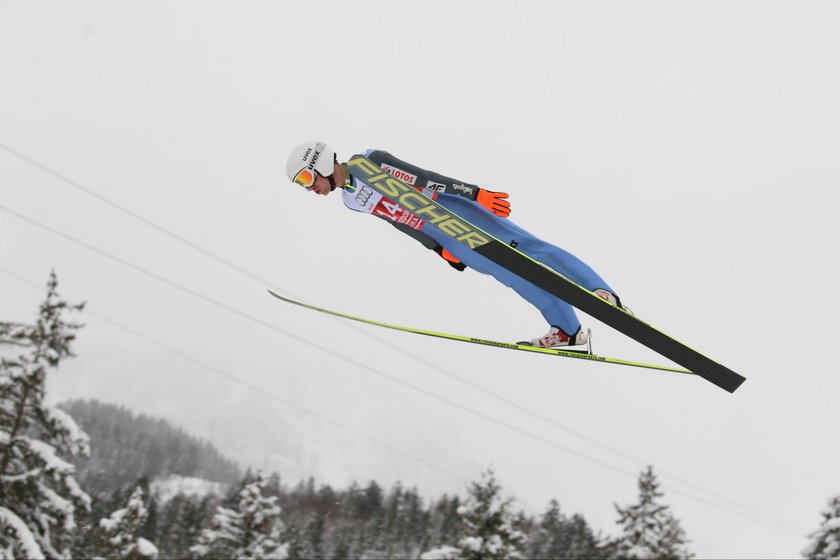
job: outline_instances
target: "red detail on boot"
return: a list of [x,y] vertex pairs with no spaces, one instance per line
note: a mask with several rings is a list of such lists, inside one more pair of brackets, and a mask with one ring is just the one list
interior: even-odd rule
[[542,347],[548,347],[568,345],[571,337],[559,329],[552,327],[548,334],[539,339],[536,339],[535,346]]

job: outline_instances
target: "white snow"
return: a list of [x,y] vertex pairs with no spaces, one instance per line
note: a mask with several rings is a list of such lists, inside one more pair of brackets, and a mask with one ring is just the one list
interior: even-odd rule
[[459,558],[460,552],[458,548],[446,545],[427,551],[420,556],[420,560],[454,560]]
[[473,536],[468,536],[461,539],[460,544],[462,548],[476,552],[481,551],[483,544],[483,540],[481,537]]
[[91,503],[91,497],[85,492],[81,488],[76,480],[73,476],[65,476],[64,481],[71,495],[82,502],[82,503],[86,509],[90,509]]
[[34,536],[22,520],[12,511],[0,505],[0,527],[5,526],[9,527],[15,534],[19,548],[25,555],[25,557],[33,560],[43,560],[45,557],[40,547],[37,543]]
[[62,475],[75,473],[75,467],[71,464],[58,457],[54,447],[42,441],[20,436],[18,439],[25,441],[32,452],[40,458],[44,466],[46,472],[53,475],[57,474]]
[[51,406],[44,406],[43,410],[47,418],[47,421],[53,425],[55,430],[63,435],[69,448],[69,452],[73,454],[80,453],[86,456],[90,454],[89,439],[87,434],[83,431],[69,414],[58,408]]
[[159,552],[156,546],[149,541],[141,537],[138,537],[136,543],[137,549],[137,553],[141,556],[147,558],[157,558]]
[[490,536],[487,540],[486,544],[486,548],[490,554],[495,555],[504,545],[501,536],[496,534]]
[[205,480],[200,478],[171,475],[171,476],[153,481],[150,486],[150,491],[154,494],[163,502],[167,502],[179,494],[183,494],[188,496],[203,497],[210,495],[224,496],[228,488],[227,484]]
[[120,523],[127,513],[127,508],[122,508],[111,513],[109,517],[100,519],[99,524],[100,528],[101,528],[108,532],[112,532],[118,527]]
[[27,479],[34,479],[40,476],[41,472],[41,468],[35,468],[28,471],[15,475],[10,475],[0,476],[0,482],[8,484],[25,481]]
[[75,529],[74,510],[73,504],[68,500],[58,495],[55,491],[48,487],[39,480],[37,484],[39,491],[43,500],[42,507],[47,506],[49,513],[58,513],[64,518],[64,529],[68,531]]

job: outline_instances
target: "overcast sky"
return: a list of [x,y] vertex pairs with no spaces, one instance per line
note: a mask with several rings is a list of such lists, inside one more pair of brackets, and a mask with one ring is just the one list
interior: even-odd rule
[[[92,397],[166,417],[253,466],[280,470],[289,482],[310,474],[335,485],[371,479],[419,486],[426,495],[460,491],[489,464],[526,510],[539,513],[554,496],[568,513],[581,511],[594,527],[614,534],[615,509],[636,500],[636,474],[649,462],[661,474],[667,498],[701,557],[797,557],[828,496],[840,492],[840,373],[835,361],[840,274],[836,212],[840,146],[838,3],[724,2],[687,3],[289,2],[0,3],[0,206],[96,248],[100,254],[0,210],[0,268],[41,285],[55,266],[65,298],[88,302],[75,360],[51,377],[51,398]],[[698,378],[543,357],[352,326],[269,298],[266,285],[314,304],[389,322],[510,342],[542,335],[546,329],[538,312],[490,278],[468,271],[461,274],[379,220],[345,210],[338,195],[322,199],[288,183],[283,169],[289,149],[305,139],[324,139],[344,158],[375,146],[421,166],[509,194],[514,222],[580,256],[603,275],[639,316],[749,378],[733,396]],[[0,319],[31,321],[43,294],[0,272]],[[585,316],[599,354],[663,363],[663,359]],[[82,186],[247,271],[245,276],[85,193]]]

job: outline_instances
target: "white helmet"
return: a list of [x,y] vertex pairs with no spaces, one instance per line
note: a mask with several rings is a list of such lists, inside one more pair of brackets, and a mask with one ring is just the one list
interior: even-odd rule
[[316,177],[315,172],[330,179],[331,185],[334,184],[332,178],[334,170],[335,152],[323,142],[309,141],[296,146],[291,152],[287,161],[287,174],[290,180],[304,187],[308,187],[314,184]]

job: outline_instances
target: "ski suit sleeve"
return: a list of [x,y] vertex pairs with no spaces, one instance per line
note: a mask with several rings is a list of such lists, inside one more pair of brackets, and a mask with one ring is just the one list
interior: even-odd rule
[[397,229],[421,243],[425,247],[433,251],[446,261],[452,267],[459,271],[464,271],[467,267],[451,254],[446,254],[444,248],[432,238],[406,225],[386,220]]
[[444,194],[460,196],[475,201],[480,190],[478,186],[454,179],[419,167],[399,159],[384,150],[373,150],[367,155],[369,159],[396,177],[420,189],[426,188]]
[[376,216],[387,222],[399,231],[405,234],[419,242],[426,248],[433,251],[450,264],[455,269],[461,271],[465,270],[466,266],[452,256],[448,258],[443,254],[444,248],[436,241],[431,237],[407,225],[389,220],[381,216]]
[[391,224],[392,226],[421,243],[426,249],[434,250],[438,244],[433,238],[407,225],[391,221],[384,218],[380,218]]

